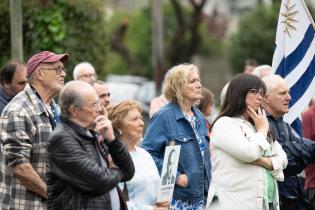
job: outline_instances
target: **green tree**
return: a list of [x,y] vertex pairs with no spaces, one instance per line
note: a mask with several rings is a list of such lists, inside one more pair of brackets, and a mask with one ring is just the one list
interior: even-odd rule
[[111,36],[110,44],[111,46],[111,50],[108,54],[107,60],[108,60],[106,67],[109,72],[117,74],[126,74],[139,75],[147,77],[150,77],[151,73],[151,30],[150,9],[146,7],[145,9],[129,13],[116,12],[112,18],[108,20],[109,29],[109,33]]
[[[117,12],[109,21],[111,25],[109,34],[111,34],[111,50],[108,55],[107,67],[109,72],[115,73],[139,75],[152,78],[151,43],[151,8],[145,8],[141,10],[131,13],[125,13]],[[165,70],[174,65],[183,62],[190,62],[191,57],[195,54],[202,54],[207,55],[220,54],[222,46],[220,38],[210,35],[205,21],[207,17],[198,13],[204,4],[196,4],[194,8],[181,5],[178,0],[174,0],[173,3],[165,3],[163,6],[164,15],[165,47]],[[197,38],[198,41],[193,41]]]
[[237,33],[233,34],[229,37],[227,49],[227,54],[232,68],[234,73],[242,72],[244,64],[244,61],[248,58],[252,58],[256,59],[259,63],[264,64],[269,64],[271,65],[274,47],[274,42],[276,33],[277,23],[279,13],[280,5],[279,3],[275,3],[275,4],[268,6],[261,5],[254,10],[248,13],[241,17],[239,24],[239,28]]
[[75,64],[83,61],[87,61],[93,64],[100,79],[103,79],[107,73],[106,70],[106,55],[108,51],[108,37],[105,8],[104,1],[102,0],[93,0],[88,2],[85,0],[64,0],[65,4],[63,14],[67,28],[65,39],[64,41],[65,45],[65,51],[70,54],[70,61],[69,65],[72,71]]
[[[89,2],[82,0],[29,0],[23,2],[23,37],[25,61],[32,55],[42,50],[50,50],[58,53],[65,52],[70,53],[70,60],[66,66],[68,70],[67,79],[72,78],[72,71],[75,64],[84,61],[88,61],[94,65],[98,74],[103,76],[107,73],[105,68],[107,48],[108,44],[105,17],[105,6],[103,0],[90,0]],[[9,1],[0,1],[0,61],[1,67],[10,57],[10,40]]]
[[10,22],[9,5],[9,1],[0,1],[0,35],[1,33],[0,40],[0,65],[3,66],[3,64],[7,62],[11,55],[10,50],[11,50],[10,41]]
[[[279,0],[274,0],[272,5],[267,6],[263,5],[258,6],[255,10],[251,11],[243,16],[242,16],[240,20],[238,32],[231,35],[228,41],[227,48],[227,55],[229,59],[233,72],[236,73],[242,72],[244,65],[244,61],[248,58],[253,58],[257,60],[261,64],[267,64],[271,65],[274,49],[275,44],[274,43],[276,34],[278,18],[279,14],[281,1]],[[313,18],[314,17],[315,11],[313,7],[308,4],[307,6]]]

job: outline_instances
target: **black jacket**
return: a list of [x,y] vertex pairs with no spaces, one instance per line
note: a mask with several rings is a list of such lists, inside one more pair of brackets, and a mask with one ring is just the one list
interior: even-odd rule
[[[117,184],[122,181],[129,181],[133,176],[135,171],[133,163],[126,146],[121,142],[116,140],[106,145],[99,145],[97,141],[97,136],[93,131],[89,131],[66,119],[61,116],[61,121],[50,137],[48,144],[48,150],[47,173],[46,179],[48,191],[48,209],[57,210],[77,210],[90,209],[96,210],[100,209],[105,210],[111,210],[111,202],[109,192],[116,187],[120,195],[121,205],[122,209],[127,209],[126,204],[122,198],[121,193]],[[119,168],[108,168],[105,161],[105,168],[103,160],[103,166],[98,152],[97,147],[101,148],[102,157],[107,157],[106,150],[111,155],[114,162]]]
[[[270,129],[274,135],[277,140],[280,144],[287,155],[288,160],[288,164],[284,172],[285,177],[284,182],[279,182],[279,194],[284,197],[294,198],[298,197],[299,193],[299,181],[297,175],[305,168],[308,163],[314,163],[315,159],[315,144],[304,139],[296,137],[293,133],[289,125],[285,122],[284,122],[282,117],[275,119],[271,115],[267,113],[267,118],[269,122]],[[292,144],[289,144],[288,141],[293,142]],[[289,148],[288,145],[292,145]]]

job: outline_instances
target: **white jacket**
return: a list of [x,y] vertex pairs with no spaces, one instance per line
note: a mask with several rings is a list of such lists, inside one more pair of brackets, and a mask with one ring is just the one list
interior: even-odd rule
[[[277,184],[276,180],[281,181],[284,179],[283,170],[287,164],[287,156],[278,142],[275,142],[270,145],[263,134],[259,132],[247,121],[241,118],[221,117],[215,124],[211,133],[211,141],[213,145],[211,164],[212,162],[212,179],[208,194],[208,198],[207,209],[234,210],[259,210],[268,209],[269,207],[263,208],[264,204],[263,195],[264,185],[264,176],[265,170],[263,167],[251,164],[254,161],[261,157],[267,149],[271,148],[272,154],[271,159],[274,169],[271,173],[274,178],[276,195],[273,203],[276,209],[279,209],[279,201]],[[219,201],[219,207],[210,206],[215,193]]]

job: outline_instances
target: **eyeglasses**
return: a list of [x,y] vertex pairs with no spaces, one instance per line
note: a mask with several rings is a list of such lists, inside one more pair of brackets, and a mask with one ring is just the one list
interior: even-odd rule
[[93,73],[89,74],[83,74],[78,77],[82,77],[91,78],[91,77],[96,78],[96,74]]
[[254,89],[250,89],[248,92],[252,94],[255,94],[256,96],[260,95],[258,96],[264,96],[264,91],[261,89],[256,89],[252,88]]
[[100,100],[97,100],[97,101],[90,104],[80,105],[74,105],[77,107],[81,109],[85,107],[94,111],[97,111],[99,108],[101,103]]
[[99,108],[101,104],[100,100],[98,100],[98,101],[91,104],[90,105],[89,107],[94,110],[97,111]]
[[66,69],[62,66],[57,66],[59,67],[51,68],[46,68],[42,67],[39,69],[48,70],[52,70],[56,71],[56,74],[59,75],[63,72],[67,73],[66,72]]
[[107,94],[102,94],[98,96],[101,98],[108,97],[109,98],[111,94],[112,93],[105,93]]

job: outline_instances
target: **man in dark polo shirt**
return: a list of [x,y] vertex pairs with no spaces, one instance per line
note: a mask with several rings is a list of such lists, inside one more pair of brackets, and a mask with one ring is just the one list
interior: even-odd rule
[[[288,160],[288,164],[284,171],[285,178],[283,182],[278,182],[280,203],[280,210],[294,210],[315,209],[310,206],[309,200],[304,197],[302,190],[304,186],[300,186],[298,175],[309,163],[315,163],[315,146],[310,142],[306,143],[306,140],[295,136],[291,128],[288,123],[284,122],[283,115],[289,112],[289,103],[291,99],[290,92],[285,80],[278,75],[270,75],[261,79],[265,82],[267,89],[266,93],[262,101],[262,105],[265,110],[269,124],[269,128],[278,142],[280,143],[287,155]],[[291,144],[287,142],[292,142]]]
[[1,114],[5,106],[10,102],[13,97],[23,90],[28,81],[26,77],[26,65],[23,63],[17,60],[12,60],[5,64],[1,71],[0,76],[0,84],[1,82],[0,91],[0,114]]

